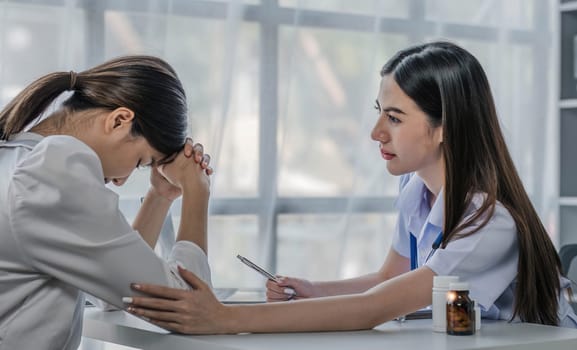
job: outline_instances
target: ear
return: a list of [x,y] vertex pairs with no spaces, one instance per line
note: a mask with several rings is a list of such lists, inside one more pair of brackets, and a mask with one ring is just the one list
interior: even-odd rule
[[118,131],[130,131],[134,117],[134,112],[127,108],[123,107],[119,107],[111,112],[105,117],[104,124],[104,130],[107,134]]
[[443,143],[443,125],[436,127],[435,130],[435,141],[439,144]]

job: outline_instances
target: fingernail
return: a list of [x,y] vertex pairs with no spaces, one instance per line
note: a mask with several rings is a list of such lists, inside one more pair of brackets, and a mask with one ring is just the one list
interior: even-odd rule
[[139,290],[143,287],[139,284],[132,284],[132,286],[131,284],[132,288]]
[[184,268],[184,265],[180,263],[177,264],[179,265],[177,265],[179,269],[183,270],[187,270],[185,266]]
[[294,289],[290,288],[285,288],[283,291],[284,293],[288,295],[292,295],[296,294]]
[[208,163],[207,162],[203,162],[202,165],[202,166],[206,168],[207,166],[208,168]]
[[123,297],[122,300],[123,303],[127,303],[129,304],[133,303],[133,298],[131,297]]
[[143,316],[141,316],[139,317],[146,321],[150,322],[150,318]]

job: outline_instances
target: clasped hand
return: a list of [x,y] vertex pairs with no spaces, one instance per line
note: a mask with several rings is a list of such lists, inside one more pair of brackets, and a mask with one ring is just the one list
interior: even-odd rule
[[[210,183],[209,176],[213,174],[213,170],[210,166],[211,158],[209,154],[205,154],[203,145],[199,143],[195,143],[188,137],[182,150],[175,155],[173,159],[166,163],[152,168],[150,176],[151,190],[162,197],[172,201],[181,196],[183,187],[187,181],[193,185],[199,186],[208,192]],[[190,159],[194,160],[191,163]]]

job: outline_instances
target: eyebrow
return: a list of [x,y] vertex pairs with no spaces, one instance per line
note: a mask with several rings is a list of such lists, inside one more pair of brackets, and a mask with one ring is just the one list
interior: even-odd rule
[[375,102],[377,106],[381,111],[382,112],[394,112],[400,114],[406,114],[405,112],[398,108],[394,107],[381,108],[381,106],[378,100],[375,100]]
[[394,107],[388,107],[381,110],[384,112],[394,112],[400,114],[406,114],[406,113],[398,108]]

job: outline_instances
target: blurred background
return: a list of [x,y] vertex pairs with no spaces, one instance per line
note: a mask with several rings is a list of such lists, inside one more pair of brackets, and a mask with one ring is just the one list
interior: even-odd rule
[[[213,168],[209,229],[209,255],[215,287],[262,287],[263,278],[236,260],[236,254],[245,255],[276,273],[323,280],[350,277],[378,269],[388,251],[396,219],[394,201],[398,191],[398,179],[388,174],[375,142],[370,140],[370,131],[378,116],[373,108],[378,89],[380,68],[397,50],[413,44],[440,39],[456,42],[476,55],[488,74],[510,151],[531,198],[554,240],[558,244],[558,164],[559,150],[557,41],[558,3],[551,0],[352,0],[239,0],[223,1],[159,0],[0,0],[0,107],[4,105],[32,80],[52,71],[80,71],[116,56],[142,53],[160,56],[174,66],[185,86],[189,101],[190,135],[211,154]],[[110,188],[119,193],[123,211],[131,221],[148,186],[148,171],[139,169],[125,186]],[[181,202],[173,204],[171,219],[178,226]]]

